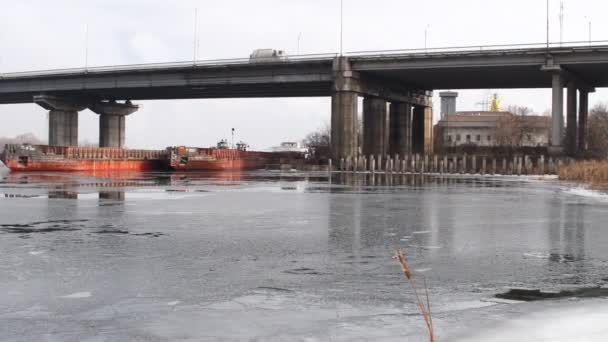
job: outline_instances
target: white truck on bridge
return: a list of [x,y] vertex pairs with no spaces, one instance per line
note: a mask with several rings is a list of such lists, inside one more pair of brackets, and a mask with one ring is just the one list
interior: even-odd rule
[[282,50],[268,49],[255,49],[251,54],[249,60],[250,63],[265,63],[285,61],[287,58],[286,52]]

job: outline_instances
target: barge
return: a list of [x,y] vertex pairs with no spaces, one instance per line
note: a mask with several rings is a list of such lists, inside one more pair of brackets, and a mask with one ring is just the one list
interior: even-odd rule
[[295,160],[303,160],[303,155],[292,152],[265,152],[247,151],[247,146],[244,142],[236,144],[236,149],[229,148],[226,141],[222,140],[216,147],[204,148],[180,146],[174,147],[169,147],[164,150],[146,150],[111,148],[17,144],[6,145],[4,150],[0,155],[0,159],[10,170],[19,172],[38,171],[77,172],[88,171],[99,172],[128,171],[230,171],[262,169],[272,165],[291,163]]
[[66,171],[70,172],[77,171],[152,171],[166,169],[166,151],[160,150],[138,150],[132,149],[110,148],[63,146],[35,145],[24,144],[8,144],[0,155],[0,160],[12,171]]
[[273,153],[247,151],[247,145],[241,142],[235,145],[238,147],[235,149],[228,148],[228,144],[225,140],[221,140],[215,148],[204,148],[180,146],[176,147],[171,147],[167,149],[168,164],[169,169],[175,171],[218,171],[241,170],[252,170],[264,168],[273,158]]

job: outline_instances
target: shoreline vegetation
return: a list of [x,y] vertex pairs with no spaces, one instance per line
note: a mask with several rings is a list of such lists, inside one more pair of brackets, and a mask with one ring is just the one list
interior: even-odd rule
[[601,186],[603,187],[608,185],[608,160],[594,160],[592,161],[577,161],[573,163],[562,166],[559,170],[558,175],[560,180],[589,183],[594,186]]

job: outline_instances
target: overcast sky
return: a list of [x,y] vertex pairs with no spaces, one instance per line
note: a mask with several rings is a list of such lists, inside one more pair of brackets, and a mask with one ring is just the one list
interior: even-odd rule
[[[0,0],[0,72],[79,67],[85,64],[86,29],[88,25],[88,66],[192,60],[194,48],[194,11],[198,7],[199,59],[247,57],[255,48],[285,49],[291,54],[297,54],[300,35],[300,54],[337,52],[339,48],[339,0],[189,0],[171,1],[149,0],[90,0],[84,1]],[[504,1],[470,0],[451,1],[445,0],[344,0],[344,52],[424,47],[425,28],[428,28],[428,47],[522,43],[543,43],[546,37],[545,0],[516,0]],[[238,137],[257,149],[277,145],[282,141],[300,140],[310,131],[328,123],[330,118],[330,98],[286,98],[282,99],[240,99],[143,101],[141,110],[127,118],[127,146],[142,148],[162,148],[171,145],[207,146],[230,134],[230,128],[235,127]],[[608,2],[596,0],[564,0],[565,11],[563,41],[583,41],[589,39],[588,22],[592,21],[592,40],[608,40],[608,22],[604,18],[608,10]],[[30,132],[47,139],[47,112],[34,104],[0,106],[0,137]],[[458,110],[477,110],[484,97],[496,91],[506,104],[528,105],[541,114],[551,106],[549,90],[481,90],[460,92]],[[87,110],[80,113],[80,140],[98,141],[98,116]],[[551,41],[560,41],[559,0],[551,0]],[[590,97],[591,104],[608,100],[608,91],[601,89]],[[439,99],[435,99],[435,117],[439,116]]]

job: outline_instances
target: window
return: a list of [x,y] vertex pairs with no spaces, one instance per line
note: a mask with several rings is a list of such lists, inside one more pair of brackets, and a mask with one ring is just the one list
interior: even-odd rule
[[476,138],[476,139],[479,143],[481,140],[481,135],[477,135]]
[[529,133],[527,136],[527,140],[530,141],[532,141],[532,137]]
[[470,135],[466,135],[466,142],[470,142],[471,140],[471,136]]
[[491,141],[491,137],[489,134],[487,137],[488,142],[489,141]]
[[456,141],[461,141],[461,136],[462,135],[458,134],[456,136]]
[[452,142],[452,136],[450,135],[447,136],[447,141],[450,142]]

